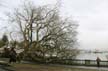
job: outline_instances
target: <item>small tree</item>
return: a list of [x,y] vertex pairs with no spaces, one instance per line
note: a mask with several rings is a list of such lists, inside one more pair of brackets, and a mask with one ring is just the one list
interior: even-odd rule
[[0,41],[0,47],[2,47],[8,44],[8,39],[7,35],[3,35],[3,36]]
[[7,35],[4,34],[2,38],[2,40],[5,44],[6,43],[8,42],[8,38]]

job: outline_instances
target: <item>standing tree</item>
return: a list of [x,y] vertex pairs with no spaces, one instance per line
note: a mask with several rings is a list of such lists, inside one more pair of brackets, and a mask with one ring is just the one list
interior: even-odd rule
[[[76,29],[78,25],[72,20],[70,20],[67,18],[65,19],[60,16],[60,13],[58,7],[40,6],[38,7],[32,4],[28,3],[29,4],[24,4],[24,6],[20,8],[16,9],[15,10],[13,14],[10,14],[9,19],[10,19],[9,21],[15,24],[19,27],[19,32],[23,37],[23,41],[24,45],[23,46],[25,50],[25,54],[26,54],[32,58],[30,59],[45,61],[43,60],[55,58],[60,58],[58,59],[73,57],[76,53],[75,46],[77,42],[76,37],[77,33]],[[70,51],[68,50],[73,50],[75,51]],[[69,57],[68,56],[69,54]]]
[[3,52],[2,56],[5,57],[9,57],[9,49],[7,48],[8,46],[8,36],[4,34],[1,40],[0,41],[0,47],[1,47],[5,46]]
[[8,38],[7,35],[3,35],[2,40],[5,44],[6,43],[8,42]]
[[8,39],[7,35],[3,35],[3,36],[0,41],[0,47],[2,47],[8,44]]

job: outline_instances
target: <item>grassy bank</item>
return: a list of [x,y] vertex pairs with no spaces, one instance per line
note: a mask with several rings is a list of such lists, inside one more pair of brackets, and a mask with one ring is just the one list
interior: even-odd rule
[[[99,71],[95,69],[88,69],[78,68],[74,68],[66,66],[67,67],[63,66],[58,65],[60,66],[54,65],[50,65],[36,64],[12,64],[10,65],[12,66],[7,68],[10,69],[14,71]],[[103,71],[108,71],[108,70],[100,70]]]

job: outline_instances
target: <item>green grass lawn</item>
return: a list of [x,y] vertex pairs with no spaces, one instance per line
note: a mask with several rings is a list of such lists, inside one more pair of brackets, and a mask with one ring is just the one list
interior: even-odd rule
[[[44,64],[11,64],[11,67],[8,68],[14,70],[14,71],[99,71],[95,69],[72,68],[72,67],[68,67],[67,66],[65,67],[65,66],[61,66],[59,65],[59,66],[56,66],[56,65],[44,65]],[[101,71],[105,71],[105,70],[101,70]],[[100,71],[100,70],[99,70]],[[108,70],[107,71],[108,71]]]

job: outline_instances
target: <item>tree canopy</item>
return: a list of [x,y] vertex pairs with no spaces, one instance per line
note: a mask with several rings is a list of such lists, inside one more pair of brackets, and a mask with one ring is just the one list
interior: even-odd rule
[[37,60],[41,60],[50,58],[54,57],[62,59],[63,58],[72,58],[77,52],[76,48],[77,39],[76,37],[77,33],[76,29],[77,29],[78,24],[74,23],[76,22],[69,18],[64,18],[61,16],[60,15],[59,7],[53,6],[48,6],[50,5],[44,6],[35,6],[34,4],[26,3],[28,4],[24,4],[23,7],[18,8],[14,10],[14,13],[11,13],[9,16],[9,21],[14,24],[17,25],[19,31],[18,32],[21,36],[18,37],[23,37],[23,44],[22,48],[26,49],[25,50],[25,54],[28,54],[25,56],[30,56],[32,59]]

